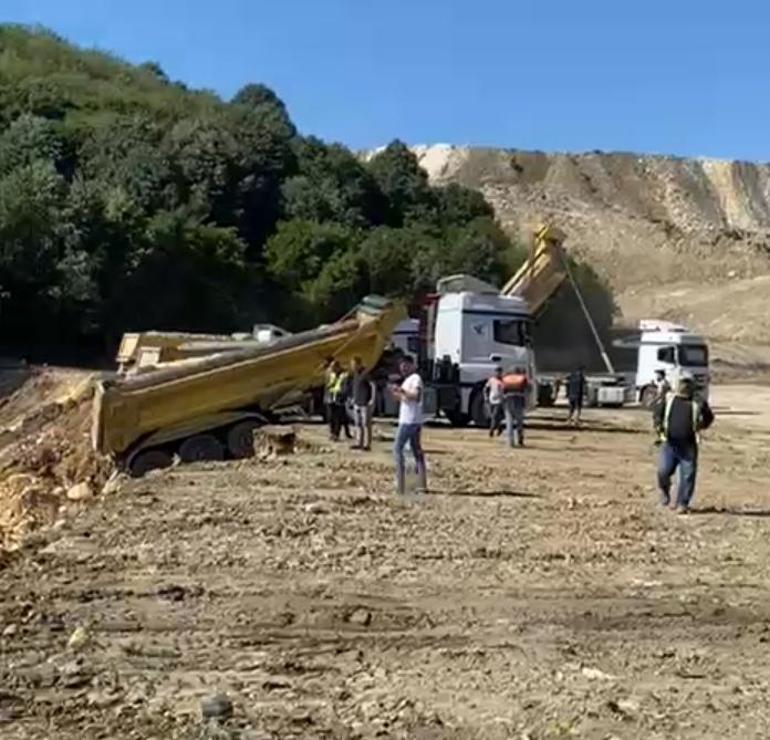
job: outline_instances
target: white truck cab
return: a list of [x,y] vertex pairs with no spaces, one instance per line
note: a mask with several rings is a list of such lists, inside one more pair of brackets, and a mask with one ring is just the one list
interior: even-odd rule
[[669,383],[674,389],[681,377],[688,376],[694,379],[696,388],[696,395],[704,399],[708,399],[709,383],[709,355],[707,343],[703,337],[680,325],[665,321],[653,320],[643,320],[638,324],[641,333],[638,348],[636,385],[640,401],[645,405],[649,405],[654,397],[654,385],[656,370],[663,370]]
[[[497,292],[482,292],[461,291],[445,293],[439,296],[435,309],[432,338],[433,366],[439,368],[452,367],[455,371],[455,383],[459,390],[459,408],[447,415],[458,420],[471,419],[477,424],[485,424],[487,415],[482,387],[499,365],[508,373],[520,367],[525,371],[533,387],[535,377],[534,354],[530,340],[532,315],[525,301],[520,298],[501,295]],[[529,397],[533,399],[537,396],[533,392]]]

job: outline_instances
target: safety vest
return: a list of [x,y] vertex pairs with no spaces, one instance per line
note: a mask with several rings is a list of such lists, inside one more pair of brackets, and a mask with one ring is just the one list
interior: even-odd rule
[[[663,424],[661,432],[661,438],[665,441],[668,437],[670,415],[674,400],[679,396],[670,395],[666,396]],[[697,444],[700,440],[699,434],[700,426],[700,409],[698,401],[690,401],[691,407],[693,432]]]
[[333,402],[338,401],[342,394],[347,374],[344,372],[337,373],[331,372],[328,377],[327,382],[327,388],[330,398]]

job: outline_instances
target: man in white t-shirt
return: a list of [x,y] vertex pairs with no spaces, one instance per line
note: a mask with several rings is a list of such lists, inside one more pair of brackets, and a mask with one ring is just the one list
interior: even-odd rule
[[400,401],[399,420],[394,449],[396,472],[396,491],[402,496],[405,492],[405,470],[404,448],[408,442],[414,456],[419,490],[424,492],[427,488],[425,460],[421,444],[423,389],[423,381],[416,371],[413,358],[405,355],[400,364],[401,375],[404,379],[400,386],[393,386],[393,396]]

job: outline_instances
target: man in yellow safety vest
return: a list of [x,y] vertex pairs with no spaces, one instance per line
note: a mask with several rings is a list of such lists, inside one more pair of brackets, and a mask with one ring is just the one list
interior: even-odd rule
[[697,473],[699,432],[707,428],[713,423],[714,415],[708,403],[694,399],[694,384],[692,378],[684,377],[679,382],[676,394],[668,394],[663,403],[657,404],[654,410],[654,420],[661,444],[657,475],[662,505],[667,506],[671,505],[670,496],[671,479],[678,468],[679,481],[676,501],[673,507],[683,514],[689,513],[695,487]]

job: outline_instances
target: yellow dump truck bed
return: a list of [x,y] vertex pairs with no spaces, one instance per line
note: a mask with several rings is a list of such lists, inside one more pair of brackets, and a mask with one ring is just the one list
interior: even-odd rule
[[502,289],[500,294],[520,297],[525,299],[534,316],[538,313],[567,277],[561,245],[566,236],[559,230],[545,225],[535,232],[533,247],[529,257]]
[[406,316],[401,304],[377,297],[366,298],[351,316],[337,323],[293,335],[264,346],[225,351],[143,374],[99,382],[95,397],[92,436],[94,448],[103,453],[121,456],[135,450],[200,433],[237,419],[239,411],[267,411],[292,394],[323,385],[325,361],[332,356],[345,365],[356,356],[361,358],[365,367],[370,368],[377,363],[396,324]]

